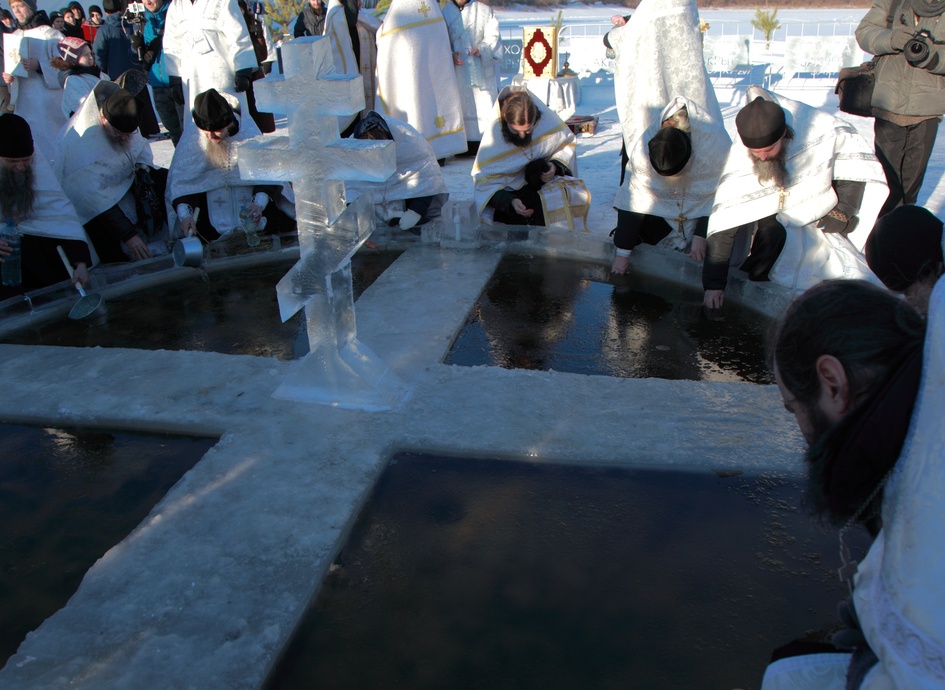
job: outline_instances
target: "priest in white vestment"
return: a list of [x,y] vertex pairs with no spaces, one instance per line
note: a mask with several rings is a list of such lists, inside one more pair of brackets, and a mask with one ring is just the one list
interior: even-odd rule
[[410,230],[440,217],[442,207],[448,199],[449,194],[434,152],[429,143],[410,125],[372,111],[363,118],[354,129],[353,137],[358,139],[391,140],[395,142],[396,156],[396,170],[385,182],[345,181],[346,200],[350,203],[363,193],[371,192],[378,222],[397,226],[402,230]]
[[[66,121],[60,109],[62,90],[58,78],[58,71],[50,65],[52,59],[58,57],[58,42],[64,38],[63,34],[51,27],[44,11],[37,11],[35,0],[16,0],[10,5],[16,22],[14,31],[2,35],[5,60],[2,77],[9,88],[14,111],[29,123],[34,134],[35,145],[47,161],[52,161],[55,155],[55,138]],[[10,56],[19,53],[20,61],[11,65]]]
[[251,118],[239,118],[223,95],[212,89],[196,96],[192,117],[200,136],[195,139],[182,140],[175,152],[168,177],[168,198],[181,223],[181,234],[188,236],[195,234],[207,244],[232,231],[245,229],[239,213],[245,209],[253,231],[264,229],[269,235],[292,231],[296,223],[279,206],[280,202],[285,206],[280,182],[268,184],[241,179],[238,163],[238,152],[241,145],[252,136],[243,129],[243,123]]
[[[840,609],[846,627],[834,635],[834,650],[823,644],[815,652],[792,655],[781,654],[766,670],[761,690],[939,690],[945,686],[945,515],[942,505],[945,474],[945,279],[939,278],[929,299],[927,322],[898,298],[867,289],[862,283],[847,283],[847,298],[837,294],[840,286],[826,284],[800,297],[802,307],[790,306],[775,345],[775,362],[789,362],[776,372],[782,395],[811,444],[806,457],[817,513],[843,527],[840,533],[840,577],[852,582],[853,594]],[[858,565],[844,548],[843,532],[861,523],[875,536],[866,556]],[[813,401],[804,403],[797,399],[801,385],[814,385]]]
[[148,246],[143,219],[138,218],[138,207],[143,200],[134,197],[137,166],[153,167],[151,151],[146,140],[137,131],[140,115],[135,97],[112,82],[100,81],[58,137],[54,171],[102,261],[107,263],[146,259],[152,255]]
[[858,278],[876,281],[861,252],[887,192],[882,169],[870,147],[852,125],[818,109],[753,86],[748,88],[747,103],[736,116],[737,136],[727,160],[709,219],[707,253],[703,268],[706,307],[721,308],[735,236],[743,225],[753,234],[751,252],[741,267],[754,282],[768,280],[800,292],[827,278]]
[[631,21],[611,30],[606,39],[616,54],[615,82],[616,102],[628,158],[614,202],[619,220],[613,234],[616,248],[612,271],[621,275],[627,271],[631,251],[642,242],[686,252],[697,261],[704,259],[706,229],[714,195],[731,144],[714,91],[704,64],[702,34],[695,0],[643,0]]
[[439,4],[434,0],[393,0],[377,36],[377,98],[375,109],[398,120],[407,122],[421,133],[432,146],[438,159],[462,153],[467,150],[461,102],[456,82],[448,33]]
[[500,94],[494,107],[492,123],[484,133],[472,170],[475,188],[474,197],[481,218],[487,222],[499,222],[515,225],[546,225],[539,193],[543,186],[558,177],[578,177],[575,137],[563,121],[543,103],[524,90],[514,91],[507,86]]
[[[237,0],[172,0],[167,12],[162,46],[168,75],[182,78],[185,99],[185,111],[191,110],[197,95],[212,88],[223,94],[244,116],[249,114],[245,91],[250,87],[252,76],[259,67],[252,41]],[[182,137],[195,139],[199,136],[191,118],[185,116]],[[243,127],[255,134],[260,133],[252,118],[247,117]]]
[[498,96],[499,70],[502,48],[498,21],[491,7],[477,0],[448,0],[460,8],[462,21],[470,46],[468,54],[463,56],[464,64],[456,67],[457,82],[461,96],[467,142],[481,142],[483,132],[492,120],[494,104]]
[[[0,287],[0,300],[24,291],[36,289],[69,279],[56,248],[62,246],[74,271],[74,282],[88,285],[88,269],[98,262],[72,204],[63,192],[50,167],[43,157],[36,155],[30,127],[23,118],[10,113],[0,115],[0,224],[12,223],[21,234],[22,283],[18,286]],[[10,247],[0,238],[0,261],[10,254]]]

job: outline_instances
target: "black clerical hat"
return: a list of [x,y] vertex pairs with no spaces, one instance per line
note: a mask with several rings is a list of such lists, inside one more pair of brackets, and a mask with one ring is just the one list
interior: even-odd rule
[[33,155],[34,149],[33,140],[30,127],[26,120],[19,115],[9,113],[0,115],[0,157],[9,158],[25,158]]
[[107,13],[123,12],[125,9],[125,4],[124,0],[103,0],[102,4],[105,11]]
[[740,138],[745,147],[751,149],[761,149],[769,147],[781,139],[786,130],[785,114],[783,108],[775,102],[766,100],[759,96],[740,110],[736,117],[736,128]]
[[943,262],[942,240],[943,222],[925,208],[918,206],[907,205],[898,207],[878,220],[866,242],[864,250],[869,267],[887,288],[901,292],[917,281],[929,275],[933,275],[938,265]]
[[233,109],[227,100],[212,88],[200,94],[195,98],[192,113],[194,121],[198,128],[205,131],[218,131],[226,129],[235,120]]
[[140,121],[140,112],[136,99],[127,90],[119,88],[109,96],[102,107],[102,112],[107,122],[120,132],[128,134],[134,132]]
[[652,166],[660,175],[667,176],[675,175],[684,169],[691,156],[691,142],[688,134],[674,127],[664,127],[649,141],[648,146],[649,156]]

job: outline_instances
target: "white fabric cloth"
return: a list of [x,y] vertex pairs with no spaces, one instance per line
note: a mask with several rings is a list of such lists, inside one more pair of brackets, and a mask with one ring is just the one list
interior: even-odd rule
[[359,68],[363,83],[365,99],[365,106],[362,113],[366,115],[370,111],[374,110],[376,87],[377,45],[376,34],[379,24],[370,14],[360,11],[357,27],[360,45],[360,61]]
[[[860,690],[939,690],[945,686],[945,512],[941,506],[945,488],[945,391],[945,280],[939,279],[930,301],[921,383],[903,449],[884,491],[882,513],[884,526],[873,543],[855,578],[854,604],[862,631],[879,661],[867,675]],[[816,657],[845,657],[849,655],[816,655],[778,661],[767,670],[761,690],[844,690],[846,677],[836,669],[847,665],[843,661]]]
[[208,147],[215,145],[202,135],[180,142],[173,157],[168,175],[167,200],[173,209],[173,202],[180,197],[203,193],[207,194],[207,207],[201,212],[209,214],[209,222],[220,235],[243,227],[238,213],[243,205],[249,206],[253,200],[253,187],[267,182],[242,180],[239,172],[238,159],[239,147],[253,135],[245,132],[242,126],[245,121],[252,118],[243,118],[240,122],[240,130],[228,140],[229,163],[222,169],[213,165],[207,155]]
[[493,221],[493,209],[486,206],[494,193],[502,189],[519,190],[525,183],[525,168],[530,161],[540,158],[559,161],[569,168],[573,177],[578,177],[575,137],[564,122],[550,109],[532,96],[541,114],[540,120],[532,133],[532,142],[525,148],[506,142],[502,133],[500,114],[500,103],[511,91],[507,86],[500,94],[493,108],[492,121],[485,132],[471,172],[475,187],[474,197],[480,217],[487,222]]
[[[609,39],[616,54],[615,81],[616,102],[629,158],[623,184],[616,193],[614,205],[618,209],[665,218],[672,228],[678,228],[677,217],[684,215],[683,234],[673,231],[659,244],[683,251],[691,241],[698,218],[708,216],[731,143],[714,90],[704,65],[702,34],[695,0],[643,0],[630,22],[609,32]],[[688,109],[692,150],[691,158],[680,174],[670,177],[659,175],[650,164],[648,143],[659,131],[662,122],[684,106]]]
[[450,0],[441,0],[440,6],[447,28],[448,34],[450,41],[450,48],[453,53],[459,53],[461,57],[465,55],[468,50],[472,45],[467,36],[464,24],[458,7]]
[[883,528],[860,567],[855,582],[854,604],[865,636],[880,660],[881,672],[900,690],[929,690],[945,688],[945,524],[942,498],[945,494],[945,387],[945,280],[940,279],[931,297],[923,364],[922,382],[902,452],[884,493],[883,510]]
[[631,152],[645,130],[651,126],[654,115],[675,97],[680,95],[700,105],[710,118],[721,120],[719,105],[704,65],[702,32],[698,30],[699,18],[695,0],[643,0],[628,23],[611,31],[607,37],[617,56],[614,74],[616,104],[627,151]]
[[[184,136],[196,134],[197,129],[189,115],[197,95],[212,88],[225,95],[235,107],[238,103],[240,113],[249,114],[244,93],[236,94],[234,80],[237,70],[258,67],[254,49],[243,17],[236,0],[172,0],[167,12],[163,42],[166,69],[169,75],[182,77],[185,96]],[[250,117],[247,126],[259,133]]]
[[[774,215],[787,231],[785,246],[769,275],[771,281],[800,292],[825,279],[840,278],[860,278],[880,284],[866,264],[862,249],[887,193],[884,174],[871,148],[851,125],[823,111],[753,86],[748,89],[746,103],[758,96],[777,102],[785,111],[786,122],[795,131],[795,138],[787,143],[786,165],[789,177],[782,209],[779,210],[780,190],[772,181],[761,185],[753,170],[749,152],[737,136],[732,143],[709,220],[708,235]],[[817,224],[838,202],[832,186],[833,179],[866,182],[856,230],[847,237],[818,230]]]
[[[343,4],[338,0],[329,0],[324,27],[324,34],[330,42],[335,73],[351,76],[360,74],[360,65],[354,53]],[[354,121],[356,114],[339,116],[339,131],[344,131]]]
[[37,236],[57,239],[82,241],[86,243],[90,252],[93,266],[99,262],[96,252],[78,218],[73,204],[63,191],[50,166],[41,156],[34,156],[32,163],[34,174],[34,195],[33,214],[28,218],[19,221],[16,226],[21,233]]
[[[455,67],[457,83],[461,97],[467,141],[481,141],[482,133],[492,119],[493,106],[498,95],[499,71],[497,66],[500,59],[502,47],[498,21],[491,7],[475,0],[471,0],[461,11],[461,18],[470,44],[479,50],[480,56],[463,55],[464,65]],[[473,87],[471,81],[471,72],[475,62],[482,71],[482,85]]]
[[100,106],[117,87],[113,82],[100,81],[80,108],[59,135],[56,156],[53,169],[65,192],[75,207],[79,220],[83,224],[118,204],[132,221],[137,219],[133,206],[120,205],[133,184],[136,165],[153,165],[151,150],[147,142],[137,130],[131,134],[127,147],[116,148],[108,136],[101,122]]
[[454,72],[447,29],[437,0],[393,0],[377,37],[377,98],[375,109],[396,119],[407,122],[417,129],[433,147],[438,159],[463,152],[467,150],[461,102]]
[[62,113],[67,120],[76,112],[99,81],[109,79],[104,73],[99,77],[91,74],[84,73],[82,74],[73,74],[66,77],[63,87],[61,106]]
[[14,76],[14,82],[9,86],[14,112],[24,118],[30,125],[35,146],[48,162],[55,158],[55,138],[68,119],[63,116],[60,105],[62,92],[58,79],[58,72],[49,62],[58,55],[58,42],[64,38],[63,34],[48,26],[43,26],[32,29],[15,31],[3,36],[4,45],[19,43],[21,54],[24,44],[29,58],[38,60],[42,74],[38,71],[27,72],[27,76]]
[[396,145],[396,171],[385,182],[345,181],[346,200],[350,203],[363,193],[372,192],[378,218],[383,219],[390,216],[389,211],[403,211],[403,200],[445,193],[449,191],[444,181],[432,146],[411,125],[380,114],[388,126]]

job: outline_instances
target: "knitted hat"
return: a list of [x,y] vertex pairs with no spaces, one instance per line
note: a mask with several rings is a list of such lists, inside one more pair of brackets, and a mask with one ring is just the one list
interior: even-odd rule
[[106,13],[110,13],[123,12],[125,8],[125,4],[123,0],[103,0],[102,4],[104,9]]
[[663,127],[648,143],[648,148],[650,161],[653,167],[660,175],[667,176],[675,175],[684,169],[691,156],[691,143],[689,135],[675,127]]
[[89,16],[94,13],[97,13],[101,15],[103,14],[101,7],[97,5],[90,5],[89,8]]
[[[33,13],[37,12],[37,4],[36,0],[19,0],[30,8]],[[10,2],[12,8],[12,1],[11,3]]]
[[769,147],[781,139],[786,130],[784,110],[776,103],[766,100],[759,96],[743,108],[736,116],[736,128],[740,138],[745,147],[751,149],[761,149]]
[[234,112],[228,101],[212,88],[200,94],[195,98],[192,113],[194,121],[198,128],[205,131],[219,131],[225,129],[234,122]]
[[64,60],[68,62],[76,63],[83,54],[91,54],[91,49],[88,43],[81,39],[74,37],[67,37],[59,41],[58,48],[59,56]]
[[943,222],[923,207],[908,205],[898,207],[878,220],[867,240],[864,250],[869,267],[888,289],[901,292],[917,281],[932,273],[943,260],[942,240]]
[[0,157],[9,158],[25,158],[33,155],[34,148],[31,130],[26,120],[16,114],[8,113],[0,116]]
[[113,127],[122,133],[129,134],[135,131],[140,121],[140,114],[137,102],[134,97],[126,90],[119,88],[109,96],[102,107],[102,112],[107,122]]

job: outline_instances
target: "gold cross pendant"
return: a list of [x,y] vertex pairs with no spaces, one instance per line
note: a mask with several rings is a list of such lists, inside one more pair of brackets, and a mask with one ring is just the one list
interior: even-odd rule
[[677,227],[679,234],[684,235],[684,229],[683,224],[687,219],[681,211],[680,211],[679,215],[674,219],[677,223]]
[[778,210],[783,210],[784,206],[784,201],[787,196],[789,196],[789,192],[787,192],[783,187],[779,191],[779,197]]

